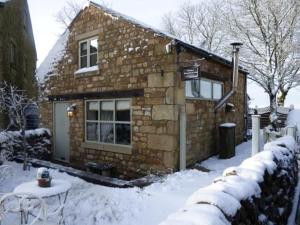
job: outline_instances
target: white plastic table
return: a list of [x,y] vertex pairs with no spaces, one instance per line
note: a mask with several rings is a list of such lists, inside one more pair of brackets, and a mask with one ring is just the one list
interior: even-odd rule
[[16,187],[15,188],[13,192],[17,194],[18,193],[31,193],[39,197],[44,198],[58,197],[59,203],[59,207],[52,213],[47,215],[50,216],[61,214],[61,217],[59,221],[59,224],[64,224],[63,212],[65,203],[67,199],[68,193],[71,187],[71,183],[67,181],[64,180],[52,179],[51,183],[51,187],[39,187],[37,181],[34,181],[23,183]]

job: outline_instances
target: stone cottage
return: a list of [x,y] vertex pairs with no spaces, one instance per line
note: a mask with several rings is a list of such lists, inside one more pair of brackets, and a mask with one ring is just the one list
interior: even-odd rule
[[[114,166],[116,175],[123,178],[139,177],[150,172],[175,171],[179,169],[180,147],[180,135],[185,144],[187,165],[191,165],[212,155],[218,153],[218,125],[227,122],[236,123],[236,143],[242,143],[245,127],[246,71],[239,70],[238,88],[227,101],[235,110],[226,110],[225,105],[216,111],[216,105],[232,89],[232,63],[219,56],[188,44],[160,31],[110,9],[91,2],[88,6],[82,9],[58,41],[38,70],[37,75],[43,88],[44,100],[41,107],[43,126],[50,128],[53,132],[53,159],[67,163],[73,166],[82,166],[89,162],[108,163]],[[184,81],[182,72],[185,67],[201,69],[200,78]],[[180,117],[186,112],[185,135],[180,128]]]
[[[34,97],[37,93],[37,86],[35,77],[36,63],[37,58],[32,27],[28,5],[26,0],[0,0],[0,81],[5,80],[22,90],[26,90],[27,95]],[[0,121],[0,127],[2,125]]]

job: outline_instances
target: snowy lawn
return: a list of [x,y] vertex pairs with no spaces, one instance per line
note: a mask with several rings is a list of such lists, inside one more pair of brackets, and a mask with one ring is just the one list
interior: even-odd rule
[[[123,189],[106,187],[85,182],[79,178],[73,177],[55,170],[51,170],[52,177],[56,179],[62,179],[70,181],[72,185],[65,208],[66,225],[117,225],[155,225],[165,219],[170,214],[181,208],[191,194],[202,187],[210,184],[216,177],[221,175],[223,170],[230,166],[237,166],[246,158],[250,156],[251,148],[251,142],[247,142],[237,146],[236,156],[230,159],[220,161],[217,157],[213,157],[200,164],[213,171],[207,173],[194,170],[189,170],[177,173],[167,176],[163,182],[153,184],[142,189],[137,188]],[[0,193],[5,193],[12,192],[14,188],[21,183],[34,180],[36,175],[36,169],[32,168],[31,171],[23,171],[21,164],[12,163],[7,162],[14,167],[14,173],[10,176],[0,180]]]

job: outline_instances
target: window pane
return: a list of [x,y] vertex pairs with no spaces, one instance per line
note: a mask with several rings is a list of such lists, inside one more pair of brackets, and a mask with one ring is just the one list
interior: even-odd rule
[[114,133],[113,124],[111,123],[100,123],[100,142],[109,143],[114,143]]
[[84,42],[80,44],[80,56],[84,56],[87,55],[87,42]]
[[90,55],[90,67],[93,66],[97,65],[97,54],[92,54],[94,55]]
[[87,125],[86,129],[87,135],[87,140],[92,141],[98,141],[98,135],[99,131],[98,127],[98,123],[96,123],[88,122]]
[[87,120],[97,120],[99,119],[98,115],[99,115],[98,111],[99,113],[99,103],[97,102],[88,102],[87,105]]
[[95,53],[98,51],[98,40],[96,39],[92,40],[90,42],[90,54]]
[[103,121],[113,121],[114,104],[113,101],[104,101],[102,102],[101,103],[100,120]]
[[200,83],[200,94],[202,98],[211,99],[212,97],[212,83],[209,81],[201,80]]
[[130,124],[116,124],[116,144],[129,145],[131,144],[131,128]]
[[191,92],[193,97],[200,97],[200,80],[192,80],[191,83]]
[[80,68],[83,68],[87,67],[87,56],[82,56],[84,57],[80,57]]
[[116,121],[131,121],[130,110],[130,101],[126,100],[118,100],[120,101],[116,101]]
[[221,99],[222,95],[222,85],[218,83],[213,83],[213,99],[217,100]]

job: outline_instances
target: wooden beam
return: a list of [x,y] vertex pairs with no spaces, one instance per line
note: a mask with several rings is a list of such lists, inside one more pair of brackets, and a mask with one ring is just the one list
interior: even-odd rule
[[116,91],[96,92],[76,93],[60,95],[52,95],[48,96],[49,101],[62,101],[80,99],[95,99],[114,98],[124,98],[139,97],[143,97],[144,95],[144,89],[135,89],[133,90],[120,90]]

